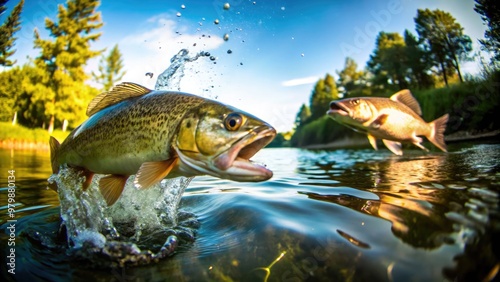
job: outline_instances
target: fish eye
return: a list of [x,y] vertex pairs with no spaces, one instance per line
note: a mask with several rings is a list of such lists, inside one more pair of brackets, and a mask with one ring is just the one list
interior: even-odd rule
[[351,104],[356,105],[358,105],[360,101],[359,99],[353,99],[352,101],[351,99]]
[[238,113],[233,113],[235,112],[228,114],[224,121],[224,125],[227,130],[231,131],[235,131],[239,129],[241,127],[243,119],[242,115]]

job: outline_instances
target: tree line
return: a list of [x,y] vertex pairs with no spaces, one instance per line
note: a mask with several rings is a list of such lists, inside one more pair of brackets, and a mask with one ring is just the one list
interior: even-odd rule
[[[0,121],[10,121],[15,114],[19,123],[30,128],[40,127],[46,128],[51,132],[55,126],[59,127],[66,123],[73,128],[84,120],[86,107],[90,100],[102,91],[108,90],[125,75],[122,60],[122,56],[117,45],[112,48],[108,54],[104,54],[105,50],[95,50],[90,46],[99,39],[101,35],[99,31],[103,24],[100,12],[96,11],[100,1],[95,0],[68,0],[65,5],[58,5],[57,20],[45,19],[45,29],[49,31],[49,38],[42,38],[38,30],[34,29],[33,48],[40,51],[36,58],[29,58],[29,62],[21,66],[17,65],[11,58],[15,51],[16,32],[20,29],[21,23],[20,19],[25,0],[21,0],[15,7],[0,28],[0,65],[5,69],[0,74]],[[86,73],[84,68],[89,60],[101,56],[98,72]],[[86,81],[91,78],[103,88],[98,89],[88,85]],[[0,15],[5,13],[7,0],[0,0]]]
[[[450,13],[440,10],[418,9],[414,19],[416,35],[409,30],[402,33],[381,31],[376,37],[374,49],[364,69],[358,69],[357,63],[350,57],[346,57],[344,68],[336,72],[338,79],[336,80],[328,73],[314,85],[310,98],[309,105],[303,104],[296,116],[294,131],[290,141],[291,146],[303,146],[328,143],[338,139],[356,136],[353,131],[338,124],[325,116],[330,101],[342,98],[364,96],[389,96],[399,90],[407,88],[420,95],[430,109],[423,114],[431,115],[427,118],[433,119],[442,114],[434,109],[439,108],[446,112],[446,108],[458,107],[457,103],[466,99],[467,95],[474,95],[473,89],[466,93],[462,89],[474,88],[479,81],[466,81],[460,67],[461,63],[473,60],[471,38],[465,34],[463,28]],[[474,10],[479,13],[487,28],[485,35],[486,40],[479,40],[483,50],[493,54],[490,64],[483,61],[484,82],[494,85],[498,75],[500,52],[500,4],[494,0],[476,0]],[[455,99],[429,96],[425,93],[447,93],[451,95],[457,93]],[[482,101],[488,103],[486,111],[493,111],[498,102]],[[453,130],[467,130],[467,126],[462,124]],[[449,101],[448,105],[431,105],[442,104],[444,100]],[[491,123],[485,122],[483,127],[491,127]],[[493,90],[498,97],[498,86]],[[435,91],[442,88],[446,90]]]

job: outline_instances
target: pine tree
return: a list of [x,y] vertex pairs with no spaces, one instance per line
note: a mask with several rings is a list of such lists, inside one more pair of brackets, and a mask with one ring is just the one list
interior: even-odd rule
[[311,115],[310,109],[309,108],[306,104],[302,104],[302,105],[298,113],[297,114],[295,122],[295,128],[297,128],[301,126]]
[[[13,49],[16,39],[14,35],[20,28],[20,17],[24,3],[24,0],[21,0],[14,8],[12,12],[8,17],[4,23],[0,27],[0,65],[3,66],[9,67],[14,65],[16,61],[11,61],[9,58],[15,53],[15,49]],[[8,2],[5,0],[0,1],[0,15],[4,13],[6,9],[4,5]]]
[[330,74],[326,74],[325,78],[319,80],[316,84],[312,94],[310,98],[310,109],[311,115],[309,120],[313,120],[318,118],[324,116],[329,108],[330,102],[339,98],[338,93],[337,86],[334,79]]
[[394,90],[408,88],[408,81],[406,80],[407,72],[407,67],[406,46],[403,37],[398,33],[392,33],[380,32],[377,37],[376,42],[376,46],[367,64],[368,68],[375,76],[373,82],[382,88],[386,88],[391,85],[395,85]]
[[116,44],[110,52],[108,56],[103,56],[100,61],[98,69],[99,70],[99,74],[92,72],[92,76],[96,82],[103,85],[103,91],[108,91],[109,90],[122,79],[126,72],[123,69],[123,64],[122,55],[119,50]]
[[52,92],[50,103],[46,104],[45,115],[50,118],[49,132],[53,128],[54,122],[61,123],[65,120],[75,123],[82,120],[85,115],[85,108],[90,98],[88,88],[83,84],[87,76],[84,71],[84,67],[88,60],[99,55],[102,51],[91,50],[90,43],[97,40],[101,34],[93,32],[102,26],[100,13],[95,11],[100,2],[96,0],[68,0],[65,6],[59,4],[58,13],[58,22],[47,19],[45,25],[53,39],[42,39],[35,29],[35,47],[41,49],[41,55],[34,60],[37,67],[45,71],[46,75],[41,82]]
[[338,81],[338,85],[342,88],[343,97],[348,97],[355,89],[361,88],[365,86],[363,81],[365,74],[362,70],[357,70],[358,66],[356,62],[351,58],[347,57],[345,61],[344,69],[340,71],[335,71],[339,77]]

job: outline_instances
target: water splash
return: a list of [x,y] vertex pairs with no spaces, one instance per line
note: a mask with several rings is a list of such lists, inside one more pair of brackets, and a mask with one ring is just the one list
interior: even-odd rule
[[210,53],[202,51],[192,56],[189,55],[189,51],[186,49],[181,49],[177,54],[172,57],[170,61],[170,65],[163,73],[159,75],[155,87],[156,90],[176,90],[180,91],[182,86],[180,86],[184,73],[186,64],[192,62],[196,61],[199,57],[210,56]]
[[66,229],[67,241],[70,254],[88,259],[96,266],[119,266],[135,264],[145,264],[173,254],[178,244],[178,237],[188,241],[194,240],[195,232],[198,222],[191,214],[183,213],[179,214],[178,209],[181,197],[191,178],[178,178],[164,181],[146,190],[137,190],[133,184],[134,176],[130,177],[119,200],[112,207],[108,207],[98,188],[98,182],[102,175],[96,175],[91,184],[85,191],[82,187],[83,177],[78,170],[62,166],[58,175],[52,175],[49,179],[49,183],[57,183],[61,210],[62,227]]
[[[103,175],[95,175],[91,184],[85,191],[81,186],[85,179],[78,170],[62,166],[58,174],[52,175],[49,179],[49,183],[57,183],[61,209],[61,227],[66,229],[67,244],[70,254],[90,260],[93,266],[116,266],[145,264],[172,255],[177,247],[180,238],[184,241],[193,241],[199,223],[192,214],[179,212],[180,201],[184,192],[192,178],[182,177],[165,180],[145,190],[137,190],[133,183],[135,176],[129,178],[119,199],[113,206],[108,207],[98,188],[99,180]],[[183,77],[186,63],[192,62],[203,56],[210,56],[209,52],[200,52],[191,57],[187,49],[182,49],[170,60],[171,64],[158,78],[155,89],[160,90],[180,90],[180,84]]]

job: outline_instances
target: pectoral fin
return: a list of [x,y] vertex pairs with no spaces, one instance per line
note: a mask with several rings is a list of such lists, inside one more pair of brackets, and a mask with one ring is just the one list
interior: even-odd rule
[[377,150],[378,150],[376,140],[376,138],[372,135],[368,133],[367,135],[369,142],[374,149]]
[[166,177],[175,166],[178,161],[178,157],[172,158],[164,161],[152,162],[147,162],[142,164],[137,173],[135,178],[134,183],[137,188],[145,189],[159,182]]
[[113,205],[118,199],[122,193],[127,180],[129,176],[117,175],[110,175],[101,178],[99,182],[99,187],[100,191],[106,202],[109,206]]
[[403,155],[402,148],[402,146],[400,142],[397,142],[383,139],[383,142],[386,147],[392,152],[397,155]]
[[376,129],[380,128],[386,121],[388,117],[388,115],[386,114],[382,114],[380,115],[368,125],[369,128]]

